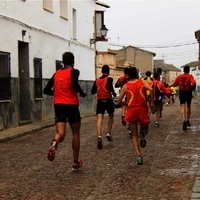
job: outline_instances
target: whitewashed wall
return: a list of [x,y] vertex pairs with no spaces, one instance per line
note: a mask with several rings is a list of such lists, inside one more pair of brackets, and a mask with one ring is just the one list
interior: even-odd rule
[[[82,80],[95,80],[95,49],[90,47],[90,40],[93,36],[94,29],[93,21],[95,5],[95,0],[79,1],[69,1],[69,20],[67,20],[60,18],[60,12],[59,1],[53,1],[53,14],[43,9],[43,0],[29,0],[25,1],[19,0],[14,0],[12,1],[0,1],[0,25],[1,29],[0,34],[0,51],[11,52],[11,77],[18,77],[18,40],[22,42],[22,36],[21,31],[26,29],[26,36],[24,37],[24,41],[29,43],[30,77],[33,77],[33,58],[35,57],[42,58],[43,66],[43,78],[50,78],[55,70],[55,60],[62,60],[62,53],[66,51],[70,51],[74,53],[75,57],[75,68],[77,68],[81,71],[80,78]],[[71,20],[73,8],[76,9],[77,17],[77,40],[72,40],[72,25]]]

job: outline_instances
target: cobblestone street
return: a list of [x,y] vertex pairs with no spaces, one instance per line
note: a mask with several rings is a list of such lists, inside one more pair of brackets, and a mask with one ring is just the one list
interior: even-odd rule
[[113,129],[113,142],[107,142],[106,137],[107,114],[104,119],[103,136],[103,149],[97,149],[96,140],[96,116],[83,118],[81,130],[81,147],[80,156],[83,160],[84,164],[78,173],[72,172],[71,169],[73,161],[72,157],[71,140],[72,137],[68,127],[65,141],[59,145],[55,160],[52,163],[47,160],[46,153],[50,143],[55,133],[55,127],[47,128],[0,144],[0,160],[1,164],[0,177],[0,200],[63,200],[108,200],[190,200],[197,173],[199,169],[200,141],[200,100],[193,99],[191,121],[192,126],[186,131],[182,131],[182,120],[180,114],[180,108],[178,100],[174,105],[164,106],[163,116],[161,120],[159,128],[154,128],[155,115],[151,115],[151,120],[149,134],[146,136],[147,146],[141,151],[144,159],[144,164],[140,166],[136,165],[136,159],[128,132],[125,126],[121,125],[120,116],[120,109],[116,109],[115,119]]

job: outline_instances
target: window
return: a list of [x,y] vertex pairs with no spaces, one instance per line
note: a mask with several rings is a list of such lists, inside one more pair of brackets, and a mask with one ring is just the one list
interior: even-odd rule
[[63,65],[62,61],[56,60],[56,71],[62,68],[63,66]]
[[0,52],[0,100],[10,100],[11,98],[11,81],[10,64],[10,53],[2,52]]
[[53,1],[51,0],[43,0],[43,8],[48,11],[53,12]]
[[60,0],[60,16],[63,18],[68,19],[68,0]]
[[104,12],[102,11],[96,11],[95,14],[95,33],[97,40],[99,38],[100,39],[102,37],[100,29],[101,29],[104,24]]
[[38,98],[42,98],[42,59],[38,58],[34,58],[34,94],[36,99]]
[[72,12],[73,14],[73,20],[72,18],[73,22],[72,20],[73,24],[71,25],[73,25],[72,29],[73,33],[72,32],[73,38],[73,39],[77,39],[76,30],[76,9],[73,8]]

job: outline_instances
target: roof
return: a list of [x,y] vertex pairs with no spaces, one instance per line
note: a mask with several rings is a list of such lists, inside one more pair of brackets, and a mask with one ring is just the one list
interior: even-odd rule
[[193,61],[191,62],[186,64],[180,67],[180,68],[184,68],[187,64],[190,68],[194,68],[198,66],[198,61]]
[[175,71],[180,72],[181,70],[173,65],[174,64],[167,64],[163,61],[165,60],[154,60],[154,68],[160,68],[164,71]]
[[[129,45],[125,47],[122,49],[126,48],[130,48],[130,47],[138,50],[152,54],[154,58],[156,55],[156,53],[149,51],[136,47],[132,46],[133,45]],[[120,49],[119,48],[119,50],[120,50]]]

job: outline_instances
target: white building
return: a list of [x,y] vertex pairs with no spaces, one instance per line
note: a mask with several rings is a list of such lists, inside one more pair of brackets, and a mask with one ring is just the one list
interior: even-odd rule
[[[49,119],[54,117],[52,101],[52,97],[43,95],[42,91],[48,80],[60,66],[63,52],[68,51],[74,52],[75,60],[75,68],[80,69],[80,83],[89,95],[91,86],[95,78],[95,62],[96,44],[90,44],[90,39],[99,37],[98,27],[101,27],[104,23],[101,17],[108,6],[100,2],[93,0],[81,0],[77,1],[63,0],[15,0],[11,1],[5,0],[0,2],[0,25],[1,29],[0,34],[0,123],[0,130],[10,127],[14,127],[22,124]],[[81,100],[81,108],[83,115],[88,115],[94,112],[95,98],[88,96],[85,100]],[[105,42],[99,42],[99,49],[105,48]]]

